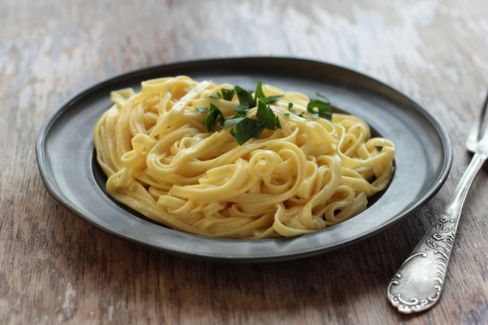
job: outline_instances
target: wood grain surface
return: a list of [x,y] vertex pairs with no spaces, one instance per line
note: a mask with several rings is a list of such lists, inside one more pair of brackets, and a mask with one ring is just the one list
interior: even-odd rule
[[[469,160],[463,145],[469,127],[488,87],[488,4],[487,0],[392,1],[386,0],[334,1],[45,1],[0,0],[0,9],[0,323],[51,324],[55,323],[204,324],[297,324],[301,323],[360,324],[488,324],[488,166],[479,175],[468,198],[448,274],[446,289],[440,302],[433,310],[416,316],[400,316],[385,299],[386,286],[396,270],[448,201]],[[442,190],[430,201],[409,218],[370,239],[322,256],[290,262],[255,265],[218,264],[181,259],[119,239],[92,226],[57,203],[45,190],[36,165],[34,144],[37,133],[47,117],[78,92],[95,83],[124,72],[162,63],[201,58],[245,55],[283,55],[317,59],[342,65],[369,74],[389,84],[415,99],[441,120],[450,133],[455,155],[451,174]]]

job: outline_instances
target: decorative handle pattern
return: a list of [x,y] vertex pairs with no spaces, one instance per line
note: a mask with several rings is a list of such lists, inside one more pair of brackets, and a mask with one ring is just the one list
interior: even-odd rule
[[410,313],[424,311],[436,304],[440,297],[447,271],[448,264],[455,238],[463,205],[472,182],[472,181],[488,156],[476,153],[456,189],[454,197],[444,213],[428,233],[422,239],[394,276],[387,288],[388,299],[401,313]]

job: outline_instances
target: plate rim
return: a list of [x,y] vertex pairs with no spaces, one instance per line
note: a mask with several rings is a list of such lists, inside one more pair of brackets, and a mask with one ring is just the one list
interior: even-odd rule
[[[41,176],[44,185],[51,196],[69,210],[94,226],[112,235],[156,249],[172,255],[201,260],[208,260],[237,263],[247,263],[274,262],[304,258],[332,251],[358,242],[375,235],[389,227],[407,218],[434,196],[440,189],[447,179],[453,162],[453,149],[449,135],[444,127],[436,117],[410,97],[382,81],[362,72],[336,64],[313,59],[291,56],[238,56],[234,57],[220,57],[178,61],[160,64],[134,70],[111,77],[86,88],[60,106],[57,110],[50,114],[39,130],[35,144],[36,160]],[[440,171],[437,177],[422,197],[415,201],[412,206],[380,226],[364,234],[353,239],[340,242],[336,245],[283,255],[263,256],[234,257],[230,255],[214,255],[202,254],[163,247],[149,243],[125,234],[119,233],[96,222],[84,214],[61,193],[56,188],[56,183],[51,177],[46,159],[47,153],[44,149],[46,145],[46,140],[51,128],[60,116],[68,109],[91,93],[114,83],[150,73],[155,70],[161,69],[182,68],[194,65],[209,65],[221,62],[254,61],[264,61],[266,60],[311,64],[326,65],[332,68],[359,75],[379,85],[415,106],[415,110],[423,116],[433,127],[442,144],[442,152],[444,157]]]

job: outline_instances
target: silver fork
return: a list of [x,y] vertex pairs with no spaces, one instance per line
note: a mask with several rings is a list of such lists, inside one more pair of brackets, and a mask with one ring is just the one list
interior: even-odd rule
[[425,235],[396,273],[387,288],[387,296],[392,305],[402,313],[412,313],[424,311],[434,306],[440,298],[460,218],[463,205],[474,178],[488,157],[488,126],[481,139],[481,128],[485,117],[487,113],[488,99],[487,95],[478,119],[473,126],[467,139],[466,148],[475,154],[457,186],[452,199],[429,232]]

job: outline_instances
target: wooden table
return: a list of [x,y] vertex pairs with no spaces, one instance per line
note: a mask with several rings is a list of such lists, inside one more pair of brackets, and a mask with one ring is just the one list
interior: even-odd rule
[[[122,4],[117,1],[39,1],[5,0],[0,3],[0,207],[0,323],[97,323],[234,324],[309,323],[370,324],[397,323],[420,324],[488,324],[488,282],[485,274],[488,269],[488,166],[481,172],[468,199],[451,263],[443,297],[434,310],[415,317],[400,316],[390,307],[385,297],[386,286],[393,274],[447,202],[469,160],[462,144],[488,86],[488,1],[474,0],[462,5],[456,0],[403,2],[379,1],[290,1],[145,1]],[[454,163],[447,183],[437,195],[408,219],[365,241],[322,256],[291,262],[255,265],[232,265],[184,260],[122,240],[92,226],[57,203],[44,188],[35,162],[34,140],[45,119],[71,97],[92,84],[121,73],[157,64],[199,58],[243,55],[288,55],[328,61],[364,72],[390,84],[419,102],[440,119],[450,133],[454,149]]]

